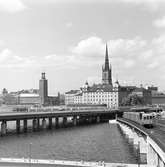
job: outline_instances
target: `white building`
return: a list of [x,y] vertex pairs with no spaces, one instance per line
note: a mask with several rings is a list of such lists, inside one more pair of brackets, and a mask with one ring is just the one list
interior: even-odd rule
[[74,104],[74,96],[80,93],[80,90],[72,90],[65,93],[65,103],[66,105],[70,104]]
[[99,84],[98,85],[94,85],[91,87],[85,88],[87,89],[82,89],[82,92],[80,93],[75,95],[73,99],[74,99],[73,105],[74,104],[105,104],[110,108],[117,108],[119,105],[118,86],[112,87],[111,85],[107,85]]

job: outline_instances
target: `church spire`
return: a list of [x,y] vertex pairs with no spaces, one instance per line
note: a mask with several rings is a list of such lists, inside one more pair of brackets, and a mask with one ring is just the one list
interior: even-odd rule
[[106,42],[106,46],[105,59],[105,70],[109,70],[109,64],[108,51],[108,47]]
[[108,49],[107,42],[106,44],[105,59],[105,63],[102,69],[102,83],[104,84],[108,84],[112,85],[111,69],[111,66],[109,66]]

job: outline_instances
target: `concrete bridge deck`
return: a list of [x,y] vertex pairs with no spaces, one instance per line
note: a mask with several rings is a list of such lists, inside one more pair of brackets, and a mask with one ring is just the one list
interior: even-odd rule
[[24,167],[28,166],[35,167],[40,166],[49,167],[57,165],[60,166],[70,166],[75,167],[73,166],[82,167],[156,167],[154,166],[149,166],[145,164],[140,164],[142,165],[137,164],[133,164],[117,163],[112,163],[98,162],[75,161],[63,160],[52,160],[34,159],[29,159],[21,158],[23,159],[13,158],[0,158],[0,166],[20,166]]
[[117,110],[112,110],[102,109],[96,110],[96,109],[94,110],[80,110],[72,111],[68,110],[64,111],[56,111],[40,112],[16,112],[4,113],[0,113],[0,121],[5,120],[9,120],[26,119],[41,118],[50,117],[61,117],[68,116],[66,117],[73,116],[81,116],[85,115],[85,116],[102,115],[106,115],[113,114],[117,112]]

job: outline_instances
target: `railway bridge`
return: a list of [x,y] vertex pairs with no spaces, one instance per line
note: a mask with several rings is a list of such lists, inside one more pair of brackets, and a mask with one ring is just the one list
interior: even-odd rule
[[118,118],[117,120],[119,128],[123,134],[127,139],[130,144],[134,149],[135,151],[139,153],[139,164],[146,164],[150,166],[163,167],[165,167],[165,120],[159,121],[158,119],[155,123],[154,127],[149,129],[147,129],[140,125],[130,120],[123,118]]
[[123,115],[121,114],[123,113],[117,110],[110,110],[102,108],[102,109],[79,110],[69,111],[71,110],[59,111],[50,111],[52,110],[45,112],[41,111],[37,112],[38,111],[32,112],[14,112],[4,113],[0,113],[1,131],[2,136],[6,134],[7,132],[7,123],[10,121],[15,121],[16,125],[16,131],[19,132],[21,131],[21,122],[23,125],[23,131],[27,133],[28,125],[28,121],[31,120],[32,122],[32,126],[34,131],[40,129],[38,128],[46,129],[47,127],[51,129],[53,126],[58,127],[60,122],[64,126],[62,127],[66,127],[69,120],[71,121],[74,126],[75,126],[82,123],[98,123],[102,122],[107,121],[110,119],[114,119],[116,114],[119,116]]

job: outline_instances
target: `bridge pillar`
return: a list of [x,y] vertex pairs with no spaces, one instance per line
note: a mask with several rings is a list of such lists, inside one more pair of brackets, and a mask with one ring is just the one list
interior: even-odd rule
[[55,127],[58,128],[59,126],[59,118],[57,116],[55,119]]
[[36,131],[38,127],[37,124],[37,119],[33,119],[33,130]]
[[37,128],[40,129],[40,118],[37,118]]
[[139,147],[139,138],[136,132],[133,132],[133,144],[135,149],[137,150]]
[[27,119],[24,119],[23,122],[24,132],[27,132]]
[[52,118],[50,116],[49,121],[49,129],[53,128],[52,127]]
[[18,120],[20,119],[16,120],[16,130],[18,134],[20,131],[20,120]]
[[7,132],[7,123],[4,119],[1,124],[1,134],[2,136],[6,134]]
[[100,123],[100,116],[97,116],[96,118],[96,122],[99,123]]
[[63,126],[66,127],[67,123],[67,117],[63,117]]
[[73,125],[76,126],[77,124],[77,116],[74,116],[73,119]]
[[92,117],[89,117],[88,122],[91,123],[92,123]]
[[46,129],[46,120],[47,119],[43,118],[42,123],[42,128],[45,129]]
[[143,137],[139,137],[139,154],[140,158],[139,156],[140,159],[140,163],[147,163],[147,151],[148,153],[147,143]]

